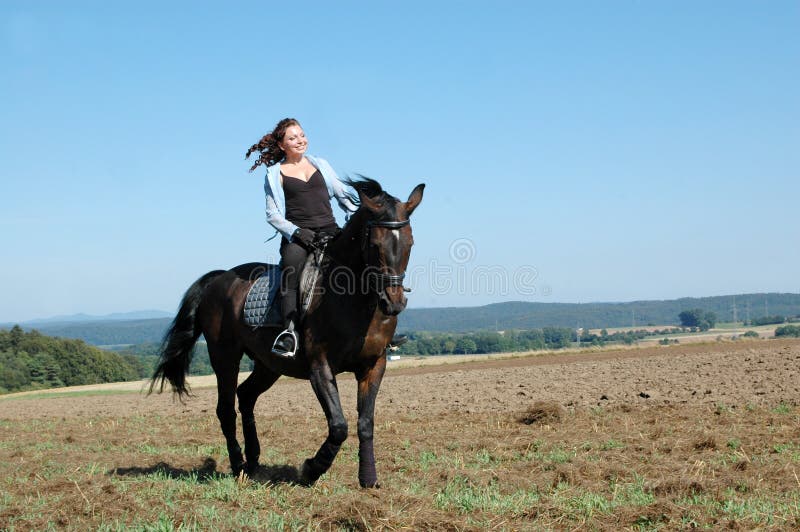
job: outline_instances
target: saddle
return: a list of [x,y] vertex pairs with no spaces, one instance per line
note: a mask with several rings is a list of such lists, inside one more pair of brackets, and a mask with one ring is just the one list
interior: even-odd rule
[[[266,264],[263,272],[256,280],[248,292],[244,305],[244,318],[245,324],[253,328],[264,327],[284,327],[281,315],[281,300],[280,296],[281,270],[280,266],[275,264]],[[309,254],[302,269],[298,293],[300,300],[298,308],[298,323],[301,322],[311,302],[313,295],[319,292],[320,288],[317,284],[322,271],[324,256],[324,248],[320,249],[314,248]]]

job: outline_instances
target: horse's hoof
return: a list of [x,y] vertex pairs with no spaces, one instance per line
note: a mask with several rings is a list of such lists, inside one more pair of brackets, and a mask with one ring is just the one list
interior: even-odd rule
[[320,476],[313,473],[310,463],[311,463],[311,459],[305,460],[300,469],[299,474],[298,483],[303,486],[309,487],[313,485]]
[[236,463],[231,465],[233,475],[237,477],[243,472],[247,473],[246,469],[247,465],[245,462],[238,462]]
[[374,482],[361,482],[360,480],[360,484],[361,488],[366,489],[380,489],[381,485],[380,484],[376,479]]
[[252,462],[247,461],[244,465],[244,470],[245,474],[250,475],[251,475],[257,472],[259,468],[259,464],[258,461]]

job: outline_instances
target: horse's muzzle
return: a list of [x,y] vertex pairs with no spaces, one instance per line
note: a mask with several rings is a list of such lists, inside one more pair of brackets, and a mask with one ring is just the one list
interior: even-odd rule
[[396,316],[406,308],[407,303],[407,299],[404,294],[403,286],[394,286],[392,287],[387,287],[379,292],[379,303],[381,311],[388,316]]

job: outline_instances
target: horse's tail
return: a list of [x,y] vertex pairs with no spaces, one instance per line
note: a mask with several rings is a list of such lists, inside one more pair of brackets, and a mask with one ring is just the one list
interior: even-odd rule
[[159,362],[151,380],[148,394],[153,392],[154,387],[159,383],[159,393],[163,391],[167,379],[172,386],[173,390],[179,397],[188,396],[189,392],[186,377],[192,357],[195,344],[202,332],[196,318],[196,312],[201,302],[205,288],[218,276],[225,270],[216,270],[205,274],[192,284],[186,292],[181,302],[180,308],[165,335],[159,349]]

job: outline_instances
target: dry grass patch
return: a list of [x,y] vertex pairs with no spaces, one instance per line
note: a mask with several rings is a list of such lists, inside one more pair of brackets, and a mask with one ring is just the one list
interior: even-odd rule
[[528,425],[538,424],[539,425],[552,425],[560,422],[565,412],[564,408],[559,404],[552,402],[537,401],[528,408],[523,414],[518,417],[518,421],[523,424]]

